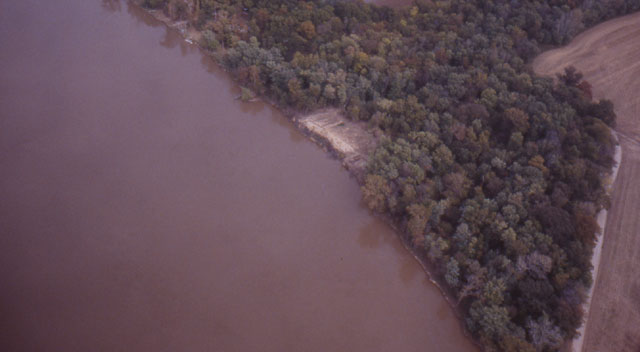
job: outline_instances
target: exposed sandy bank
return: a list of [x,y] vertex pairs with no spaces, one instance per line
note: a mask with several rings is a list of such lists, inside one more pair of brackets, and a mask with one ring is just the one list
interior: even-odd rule
[[362,176],[366,166],[368,156],[375,147],[375,139],[372,133],[367,130],[366,124],[362,123],[354,122],[348,119],[337,109],[327,109],[308,115],[297,118],[296,121],[299,127],[308,132],[314,140],[321,143],[331,150],[335,152],[342,161],[344,166],[358,177]]
[[550,75],[561,72],[565,67],[572,65],[579,69],[593,86],[594,99],[607,98],[614,102],[617,115],[617,132],[622,152],[616,152],[617,161],[621,161],[613,184],[612,205],[608,212],[599,213],[598,220],[601,226],[606,222],[603,233],[598,242],[594,255],[594,286],[588,301],[590,305],[582,335],[573,345],[573,351],[637,351],[640,347],[640,280],[636,270],[640,262],[640,242],[637,237],[640,232],[640,220],[638,212],[640,205],[640,125],[637,120],[640,112],[640,12],[604,23],[589,30],[576,37],[568,46],[543,53],[533,63],[534,70],[539,74]]

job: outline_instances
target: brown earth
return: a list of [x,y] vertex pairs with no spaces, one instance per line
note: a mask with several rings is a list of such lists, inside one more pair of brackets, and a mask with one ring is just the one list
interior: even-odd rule
[[623,151],[622,161],[612,195],[612,205],[609,211],[598,277],[595,286],[584,338],[583,351],[611,352],[638,351],[640,347],[640,277],[637,273],[637,267],[640,263],[640,242],[636,239],[640,231],[640,219],[638,212],[640,204],[640,126],[637,121],[640,110],[640,12],[598,25],[575,38],[568,46],[547,52],[538,57],[533,64],[535,71],[541,74],[551,75],[559,72],[569,65],[573,65],[583,73],[585,78],[593,87],[595,99],[605,98],[613,100],[618,118],[616,128]]
[[360,178],[364,172],[367,164],[367,159],[369,155],[375,147],[376,139],[363,122],[359,123],[348,119],[337,109],[326,109],[296,119],[296,123],[300,128],[309,133],[311,138],[337,154],[342,161],[343,165],[357,177]]

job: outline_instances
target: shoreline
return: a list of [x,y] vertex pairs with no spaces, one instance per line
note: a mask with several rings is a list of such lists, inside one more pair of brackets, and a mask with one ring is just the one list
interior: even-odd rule
[[[369,129],[361,123],[352,121],[346,118],[342,110],[338,108],[326,108],[317,110],[310,113],[303,113],[278,104],[267,97],[260,95],[250,101],[256,101],[261,100],[282,112],[300,132],[332,156],[341,162],[342,166],[362,185],[368,157],[370,152],[375,149],[377,139]],[[402,244],[421,266],[429,281],[438,289],[458,320],[463,334],[476,346],[482,351],[482,345],[471,336],[465,326],[463,316],[459,311],[459,305],[456,299],[438,280],[433,274],[428,259],[413,249],[411,241],[403,232],[399,230],[391,219],[380,214],[375,214],[395,231]],[[583,304],[584,312],[583,322],[577,331],[579,335],[566,343],[566,349],[575,352],[582,352],[586,329],[589,319],[591,302],[598,277],[601,254],[607,222],[608,209],[602,209],[596,216],[597,222],[601,229],[601,233],[596,242],[591,260],[593,282],[588,291],[586,300]],[[135,0],[127,0],[132,4],[162,23],[169,29],[176,30],[188,44],[197,46],[203,54],[212,57],[219,67],[228,72],[220,63],[215,52],[208,51],[200,45],[201,32],[190,26],[188,21],[174,21],[160,10],[148,9],[143,7]],[[614,129],[609,128],[616,141],[616,146],[614,156],[615,163],[610,172],[608,178],[607,193],[611,196],[622,158],[622,149],[618,135]],[[331,129],[342,126],[356,130],[368,139],[363,143],[349,143],[348,138],[338,133],[334,133]],[[530,62],[534,73],[541,76],[546,76],[535,69],[535,61],[550,51],[561,47],[552,47],[542,52]],[[572,41],[582,36],[584,32],[576,36]],[[326,123],[321,119],[332,119]]]
[[[303,113],[277,103],[265,96],[259,95],[246,102],[253,102],[262,101],[272,106],[278,110],[292,122],[296,129],[332,156],[339,160],[344,168],[362,184],[369,154],[374,150],[378,140],[363,122],[354,122],[345,117],[343,111],[338,108],[324,108],[307,113]],[[176,30],[188,44],[198,47],[204,55],[211,57],[221,69],[228,72],[221,63],[215,52],[204,49],[200,43],[203,34],[191,26],[186,20],[175,21],[170,18],[160,9],[149,9],[142,6],[135,0],[128,0],[129,3],[135,6],[163,24],[169,29]],[[337,131],[336,127],[340,127],[342,131]],[[325,122],[323,120],[332,120]]]
[[[364,180],[364,176],[368,154],[362,154],[360,158],[354,154],[351,159],[344,153],[344,149],[333,144],[331,136],[310,128],[311,124],[304,121],[318,115],[330,112],[334,112],[334,117],[342,119],[345,125],[359,129],[364,133],[370,134],[370,141],[373,145],[357,148],[373,151],[378,140],[356,122],[347,119],[339,109],[327,108],[304,114],[286,107],[283,107],[264,96],[257,96],[255,100],[261,100],[282,112],[301,133],[330,155],[340,161],[342,165],[357,182],[360,187]],[[408,237],[403,235],[390,218],[381,214],[374,214],[393,230],[407,252],[419,263],[427,277],[428,281],[436,287],[451,309],[457,320],[461,331],[480,352],[483,346],[470,334],[465,326],[463,316],[459,310],[459,305],[456,299],[438,280],[433,274],[428,259],[416,252]],[[203,54],[212,58],[224,71],[228,72],[218,61],[215,54],[203,48],[199,42],[200,32],[189,26],[186,21],[173,21],[160,10],[148,9],[138,4],[136,0],[127,0],[127,1],[163,24],[169,29],[176,30],[188,44],[197,46]]]
[[306,135],[310,139],[340,160],[343,166],[362,184],[365,176],[368,156],[375,150],[377,140],[371,131],[369,131],[365,123],[352,121],[345,117],[342,111],[336,108],[329,108],[315,111],[309,114],[297,114],[292,119],[293,124]]

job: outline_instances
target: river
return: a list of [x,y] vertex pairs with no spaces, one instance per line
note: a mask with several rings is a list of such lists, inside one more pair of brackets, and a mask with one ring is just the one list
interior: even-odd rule
[[120,1],[51,0],[0,1],[0,232],[0,351],[474,351],[449,306],[393,232],[361,206],[358,184],[336,161],[296,131],[280,113],[266,104],[235,101],[240,89],[211,60],[141,11]]

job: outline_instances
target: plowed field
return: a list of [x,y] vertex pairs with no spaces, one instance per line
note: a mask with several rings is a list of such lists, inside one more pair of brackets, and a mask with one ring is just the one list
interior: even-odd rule
[[617,128],[623,152],[622,162],[614,187],[611,206],[608,216],[598,278],[594,291],[584,340],[583,351],[592,352],[636,352],[640,350],[640,125],[640,12],[632,15],[606,22],[587,31],[574,39],[568,46],[544,53],[534,61],[534,70],[540,74],[551,75],[561,71],[571,64],[583,73],[586,80],[593,85],[594,98],[607,98],[614,102],[618,118]]

